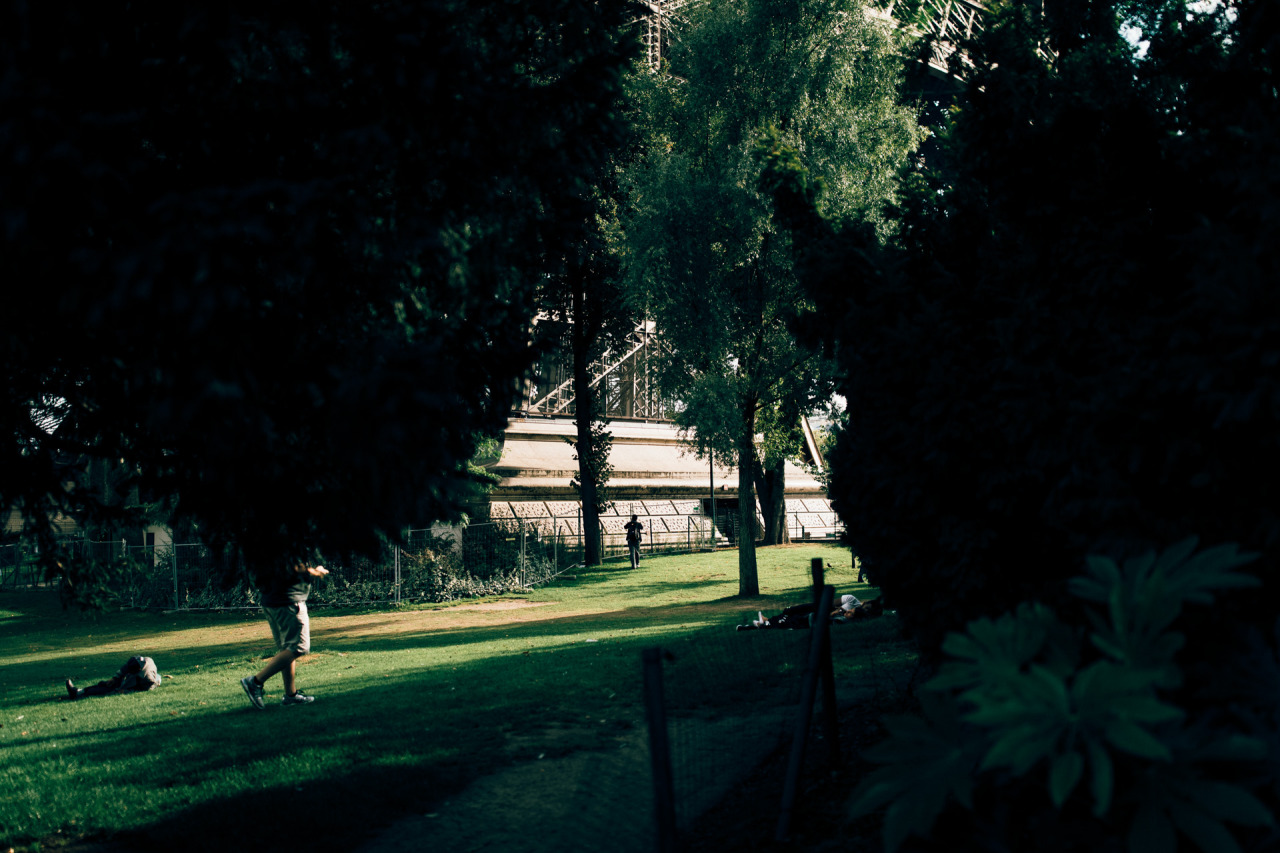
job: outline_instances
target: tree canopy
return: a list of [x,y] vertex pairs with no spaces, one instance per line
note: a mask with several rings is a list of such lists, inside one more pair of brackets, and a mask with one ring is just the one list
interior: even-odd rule
[[[862,786],[860,809],[884,807],[886,848],[1164,851],[1265,849],[1276,845],[1278,707],[1276,692],[1280,442],[1280,232],[1280,105],[1274,63],[1280,40],[1276,3],[1066,2],[1001,6],[967,54],[972,70],[935,159],[912,178],[895,213],[901,229],[884,245],[867,228],[833,228],[816,216],[811,178],[783,145],[771,151],[770,183],[806,251],[802,274],[842,373],[849,418],[831,455],[831,495],[866,570],[938,667],[922,693],[922,717],[893,722],[891,739],[869,756],[886,764]],[[1121,35],[1126,20],[1141,30],[1140,48]]]
[[583,224],[562,216],[621,129],[615,102],[625,52],[617,49],[626,6],[581,0],[555,0],[530,6],[448,0],[388,0],[371,4],[260,2],[207,7],[152,3],[22,4],[3,13],[0,31],[0,237],[8,286],[0,318],[7,380],[1,407],[0,505],[17,504],[34,530],[48,533],[47,513],[63,507],[89,519],[104,514],[104,502],[77,477],[87,458],[108,458],[146,491],[173,496],[209,542],[237,545],[261,565],[316,547],[338,552],[373,548],[379,535],[455,513],[471,482],[466,466],[478,436],[502,428],[519,377],[529,364],[528,330],[543,259],[561,257]]
[[1264,554],[1257,570],[1272,574],[1280,540],[1271,475],[1280,463],[1275,341],[1280,340],[1277,270],[1277,99],[1272,66],[1275,10],[1263,2],[1207,10],[1148,9],[1145,53],[1120,37],[1118,18],[1095,3],[1077,10],[1079,38],[1060,36],[1065,8],[1043,19],[1011,6],[968,54],[975,66],[945,142],[944,168],[920,171],[898,213],[902,228],[885,249],[864,228],[817,240],[805,280],[839,354],[850,420],[832,456],[832,495],[866,569],[931,645],[975,616],[998,613],[1027,598],[1053,599],[1090,551],[1121,557],[1197,535],[1207,542],[1234,541]]
[[[670,352],[662,375],[665,388],[685,405],[677,420],[693,431],[696,447],[735,460],[739,466],[741,592],[748,595],[758,592],[754,556],[754,482],[763,469],[754,438],[765,423],[776,423],[784,434],[822,388],[822,376],[812,353],[797,343],[789,325],[803,299],[794,275],[790,235],[776,225],[772,200],[758,189],[761,141],[774,136],[787,140],[824,184],[823,212],[837,219],[864,217],[878,222],[882,205],[893,197],[895,176],[921,135],[912,112],[898,102],[901,56],[892,28],[869,17],[861,3],[844,0],[735,1],[700,5],[690,11],[690,25],[669,53],[670,66],[639,80],[638,95],[651,136],[643,157],[630,176],[632,212],[627,222],[629,274],[638,298],[656,320]],[[771,470],[780,470],[784,454],[774,453],[766,460]]]

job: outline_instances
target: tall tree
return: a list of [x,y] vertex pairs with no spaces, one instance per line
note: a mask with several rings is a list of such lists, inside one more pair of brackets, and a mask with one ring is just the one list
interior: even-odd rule
[[0,407],[0,507],[17,503],[36,532],[49,536],[48,513],[59,507],[92,516],[103,504],[85,488],[64,489],[68,464],[85,457],[113,459],[151,491],[181,495],[179,507],[213,542],[239,545],[258,567],[314,546],[337,552],[371,549],[406,525],[452,514],[470,481],[466,466],[479,435],[500,429],[530,357],[527,332],[544,263],[579,241],[583,222],[561,215],[618,136],[617,96],[623,57],[615,42],[627,8],[585,0],[551,0],[531,6],[454,0],[389,0],[374,4],[259,2],[206,7],[155,3],[19,4],[0,14],[0,245],[8,285],[0,325],[6,380]]
[[[972,74],[945,139],[943,165],[916,176],[901,208],[902,229],[886,248],[865,232],[820,227],[810,202],[815,187],[786,155],[772,161],[785,189],[778,197],[808,248],[803,275],[843,365],[850,420],[831,456],[831,493],[867,570],[941,669],[926,693],[925,720],[902,722],[880,755],[898,766],[868,779],[863,805],[885,805],[887,849],[1026,849],[1233,850],[1275,847],[1280,785],[1280,699],[1275,692],[1280,588],[1280,203],[1280,98],[1274,61],[1280,48],[1280,6],[1267,0],[1228,3],[1052,1],[1004,6],[968,53]],[[1120,10],[1141,31],[1141,50],[1122,35]],[[927,833],[937,817],[932,840],[917,845],[905,836]]]
[[612,158],[597,174],[597,182],[582,197],[578,212],[588,224],[580,241],[565,259],[562,271],[547,278],[545,301],[550,316],[565,320],[557,347],[568,354],[571,363],[575,435],[572,442],[579,468],[572,484],[580,496],[585,565],[598,565],[602,559],[600,515],[612,505],[605,487],[613,469],[609,462],[613,439],[607,428],[605,391],[594,386],[592,368],[612,349],[617,349],[634,324],[622,291],[617,246],[616,184]]
[[[1273,576],[1280,536],[1271,488],[1279,461],[1274,342],[1280,334],[1277,276],[1277,97],[1274,85],[1275,5],[1255,2],[1196,11],[1181,4],[1128,4],[1149,44],[1140,52],[1120,35],[1120,19],[1105,3],[1057,4],[1045,19],[1012,6],[968,53],[975,70],[946,141],[948,169],[918,175],[902,209],[902,231],[885,251],[871,235],[847,229],[813,250],[806,279],[828,331],[835,330],[850,417],[832,458],[832,493],[862,560],[931,648],[974,616],[1002,612],[1028,597],[1053,600],[1090,551],[1127,555],[1197,534],[1210,543],[1231,539],[1264,554],[1259,570]],[[1274,602],[1280,586],[1270,583],[1254,603]]]
[[[696,445],[731,453],[739,471],[739,562],[741,595],[755,595],[759,589],[754,550],[756,481],[781,475],[782,455],[760,461],[755,435],[767,421],[789,430],[788,420],[810,406],[824,386],[812,352],[797,343],[790,326],[804,300],[796,282],[790,235],[776,226],[772,201],[758,191],[760,142],[777,134],[803,153],[806,164],[825,181],[824,212],[834,218],[877,217],[881,206],[892,197],[896,173],[921,136],[913,114],[899,103],[900,47],[893,29],[868,17],[857,0],[734,0],[701,5],[690,11],[690,26],[670,52],[670,66],[640,81],[638,97],[644,105],[651,137],[644,158],[631,174],[632,212],[627,225],[631,282],[657,320],[671,355],[662,374],[666,390],[685,403],[678,420],[697,434]],[[782,486],[760,493],[767,525],[776,533]]]

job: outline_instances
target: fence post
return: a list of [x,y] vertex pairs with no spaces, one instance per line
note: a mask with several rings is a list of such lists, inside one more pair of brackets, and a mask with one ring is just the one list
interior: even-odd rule
[[521,586],[523,589],[526,561],[526,536],[524,523],[522,517],[519,521],[518,526],[520,537],[520,550],[519,575]]
[[393,543],[394,550],[393,571],[394,599],[394,604],[399,605],[401,601],[401,561],[402,547],[397,543]]
[[[838,710],[837,712],[830,634],[826,630],[824,644],[819,663],[819,674],[822,685],[822,722],[824,734],[828,742],[828,754],[834,756],[838,754]],[[822,558],[812,558],[811,567],[815,605],[814,622],[815,628],[819,621],[829,623],[829,613],[835,608],[834,599],[834,587],[825,586],[823,562]],[[832,590],[831,600],[823,610],[820,603],[826,590]]]
[[180,610],[180,596],[178,575],[177,544],[171,542],[171,564],[173,576],[174,596],[174,610]]
[[662,657],[672,658],[670,654],[657,647],[643,649],[643,693],[650,738],[651,767],[653,780],[657,851],[661,853],[673,853],[677,850],[674,789],[663,690]]
[[[825,652],[829,656],[829,619],[821,618],[816,621],[813,627],[802,682],[802,694],[784,784],[782,805],[774,839],[779,842],[786,841],[789,835],[791,815],[793,809],[805,751],[811,715],[821,668],[821,658]],[[830,609],[834,594],[834,587],[824,586],[818,602],[819,613],[824,613]]]

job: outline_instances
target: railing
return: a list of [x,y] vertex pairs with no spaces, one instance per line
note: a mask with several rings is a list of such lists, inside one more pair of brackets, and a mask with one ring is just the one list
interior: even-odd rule
[[[600,518],[601,554],[603,559],[621,558],[627,556],[625,525],[633,511],[644,528],[641,544],[641,554],[686,553],[737,546],[740,523],[737,509],[731,508],[717,512],[715,522],[706,514],[654,515],[645,512],[640,504],[630,505],[624,502],[617,505],[617,515],[607,515]],[[783,515],[790,541],[840,539],[845,529],[836,512],[823,512],[788,512]],[[526,517],[520,520],[531,528],[543,531],[557,531],[564,541],[582,548],[581,517],[547,515]],[[757,515],[758,530],[764,526]]]

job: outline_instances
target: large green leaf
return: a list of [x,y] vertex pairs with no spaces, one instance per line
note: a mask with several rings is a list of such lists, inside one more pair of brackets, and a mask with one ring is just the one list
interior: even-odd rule
[[1235,824],[1246,826],[1271,826],[1275,821],[1269,809],[1249,791],[1237,785],[1209,780],[1204,780],[1195,785],[1193,795],[1196,804],[1212,817]]
[[1239,844],[1222,822],[1192,806],[1170,810],[1169,815],[1176,827],[1190,838],[1205,853],[1242,853]]
[[1106,739],[1119,749],[1141,758],[1162,761],[1172,761],[1172,755],[1168,747],[1141,727],[1127,720],[1114,720],[1105,725],[1104,732]]
[[1114,784],[1114,769],[1110,754],[1102,744],[1089,738],[1086,742],[1091,772],[1090,788],[1094,799],[1093,815],[1100,817],[1106,814],[1110,808]]
[[1078,752],[1067,752],[1055,756],[1051,762],[1049,785],[1050,797],[1055,807],[1060,809],[1083,775],[1084,760]]

